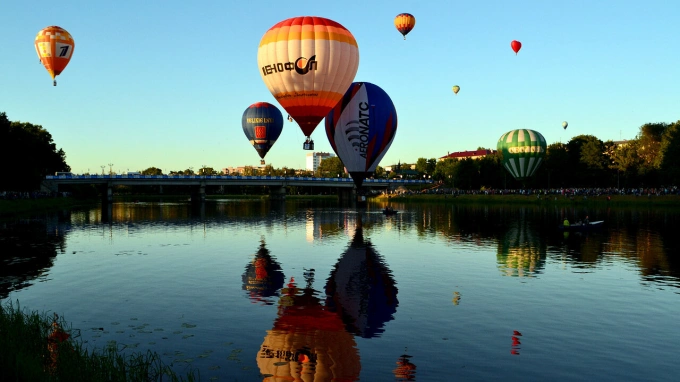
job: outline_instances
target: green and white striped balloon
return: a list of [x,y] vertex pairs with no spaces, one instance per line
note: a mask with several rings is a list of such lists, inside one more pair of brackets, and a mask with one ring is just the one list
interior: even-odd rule
[[497,144],[497,150],[502,152],[503,159],[502,165],[511,173],[516,180],[522,180],[532,176],[541,164],[546,152],[547,146],[545,139],[539,132],[527,129],[517,129],[506,133],[501,136]]

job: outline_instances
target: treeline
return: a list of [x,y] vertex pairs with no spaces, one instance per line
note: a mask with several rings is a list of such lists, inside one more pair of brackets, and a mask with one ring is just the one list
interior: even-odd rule
[[5,164],[6,170],[4,176],[0,177],[0,191],[32,191],[38,189],[41,181],[46,175],[61,171],[71,171],[66,162],[66,155],[62,149],[57,149],[50,133],[41,126],[24,122],[10,121],[5,112],[0,112],[0,162]]
[[441,161],[434,159],[419,158],[415,165],[416,175],[430,177],[451,187],[463,189],[500,188],[543,188],[606,187],[627,188],[650,187],[667,187],[680,185],[680,121],[671,124],[665,123],[650,123],[643,125],[635,139],[619,142],[603,141],[592,135],[577,135],[565,144],[555,143],[548,145],[546,155],[542,164],[533,177],[523,182],[517,181],[502,167],[502,154],[498,152],[477,160],[469,159],[460,160],[448,159]]
[[[680,120],[674,123],[650,123],[643,125],[635,139],[621,142],[603,141],[592,135],[577,135],[565,144],[555,143],[548,145],[544,161],[533,177],[523,182],[515,180],[502,166],[502,155],[498,152],[479,159],[448,159],[439,161],[435,158],[420,157],[415,164],[398,164],[389,171],[378,165],[374,177],[427,178],[452,188],[475,190],[486,188],[537,188],[610,187],[625,188],[673,186],[680,185]],[[9,173],[0,179],[0,190],[28,191],[37,190],[42,179],[47,175],[70,171],[64,151],[57,148],[50,133],[41,126],[28,123],[9,120],[4,112],[0,112],[0,159],[9,166]],[[263,167],[246,167],[242,175],[248,175],[346,177],[343,164],[338,157],[331,157],[321,162],[316,172],[287,168],[275,168],[270,165]],[[217,175],[222,173],[211,167],[204,166],[199,169],[172,170],[168,174],[201,175]],[[162,175],[162,169],[155,167],[149,167],[140,173],[148,175]]]

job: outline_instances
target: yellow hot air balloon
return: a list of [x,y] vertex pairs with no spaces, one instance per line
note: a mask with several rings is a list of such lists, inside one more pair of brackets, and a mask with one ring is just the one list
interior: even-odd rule
[[261,77],[272,94],[286,111],[298,124],[307,138],[305,149],[313,149],[313,145],[309,147],[310,136],[319,123],[337,103],[351,84],[358,70],[359,58],[358,46],[354,37],[345,27],[335,21],[320,17],[303,16],[291,18],[277,23],[265,33],[260,42],[258,52],[258,63]]
[[394,24],[398,31],[404,36],[404,40],[406,39],[406,35],[414,28],[416,22],[415,18],[412,14],[406,13],[401,13],[396,16],[394,20]]
[[461,88],[457,85],[455,85],[455,87],[454,85],[452,89],[454,93],[454,94],[458,94],[458,93],[460,89]]
[[43,64],[53,80],[53,85],[56,86],[56,81],[55,77],[63,71],[71,59],[75,45],[73,38],[67,31],[60,27],[56,26],[50,26],[41,30],[37,35],[35,39],[35,48],[41,63]]

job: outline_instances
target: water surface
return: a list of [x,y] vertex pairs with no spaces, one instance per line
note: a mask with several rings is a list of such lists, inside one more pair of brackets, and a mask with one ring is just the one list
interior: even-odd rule
[[[576,208],[531,208],[393,204],[399,214],[385,217],[379,204],[361,208],[303,202],[272,203],[225,199],[195,207],[183,202],[117,203],[103,209],[65,211],[0,223],[0,298],[5,303],[18,300],[24,309],[59,312],[80,334],[80,339],[93,349],[113,345],[124,351],[156,351],[179,372],[197,368],[203,380],[238,381],[281,381],[305,375],[320,380],[394,381],[495,380],[677,380],[680,345],[680,248],[674,228],[680,223],[680,214],[663,210],[580,210]],[[558,232],[557,226],[565,216],[572,219],[585,216],[606,222],[602,231],[585,234]]]

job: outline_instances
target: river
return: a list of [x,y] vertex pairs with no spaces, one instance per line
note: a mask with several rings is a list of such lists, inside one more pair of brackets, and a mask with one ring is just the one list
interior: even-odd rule
[[[0,302],[18,302],[23,309],[60,313],[71,324],[77,339],[91,349],[113,346],[124,352],[156,352],[178,372],[198,369],[202,380],[235,381],[279,381],[304,379],[318,381],[486,381],[490,380],[555,381],[675,381],[680,370],[676,358],[680,351],[680,247],[677,231],[680,213],[666,210],[630,209],[583,210],[576,207],[463,206],[440,204],[390,204],[400,212],[388,217],[381,212],[382,204],[370,204],[364,208],[309,201],[267,202],[222,199],[195,206],[182,202],[119,202],[107,208],[76,209],[0,221]],[[573,220],[588,214],[591,221],[605,220],[601,231],[560,233],[557,227],[565,216]]]

